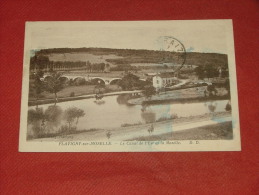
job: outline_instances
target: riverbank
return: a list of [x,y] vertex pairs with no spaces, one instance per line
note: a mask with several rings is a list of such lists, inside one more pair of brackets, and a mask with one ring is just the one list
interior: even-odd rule
[[227,121],[229,122],[218,123],[220,124],[209,125],[197,128],[193,128],[176,132],[172,132],[159,135],[155,135],[145,136],[127,140],[128,141],[150,141],[171,140],[228,140],[233,139],[232,121]]
[[[211,100],[227,100],[231,98],[228,94],[227,90],[224,88],[217,88],[218,92],[217,96],[204,97],[204,90],[207,88],[203,86],[204,87],[197,87],[182,89],[176,89],[174,90],[161,93],[158,95],[154,95],[150,98],[148,99],[144,97],[137,98],[131,99],[128,100],[128,104],[133,105],[151,104],[166,103],[188,103],[201,102]],[[68,94],[68,92],[65,93],[63,92],[63,96],[59,96],[58,101],[58,102],[62,102],[78,100],[84,99],[95,98],[95,93],[94,95],[92,91],[90,94],[78,95],[71,97],[64,95],[64,94]],[[55,102],[54,98],[46,98],[44,99],[38,99],[37,104],[35,100],[29,100],[28,103],[29,106],[41,105],[55,103]],[[143,90],[126,91],[116,90],[108,93],[104,93],[103,96],[108,96],[124,94],[132,94],[141,93],[142,91]],[[79,91],[82,91],[81,87]]]
[[[134,139],[138,139],[138,138],[150,136],[148,130],[150,127],[151,123],[143,124],[124,127],[115,128],[111,129],[97,129],[93,131],[91,130],[84,130],[80,132],[78,130],[76,133],[67,135],[60,135],[55,137],[35,139],[29,141],[69,141],[73,140],[90,141],[107,141],[106,134],[108,130],[111,134],[110,141],[118,141]],[[209,125],[217,125],[217,124],[231,121],[231,112],[219,112],[217,113],[213,113],[195,116],[185,117],[157,122],[152,123],[154,127],[154,131],[151,136],[157,135],[161,135],[193,128],[198,128]]]
[[[60,97],[58,98],[58,102],[74,101],[77,100],[93,98],[95,97],[95,94],[89,94],[87,95],[83,95],[72,97]],[[105,96],[109,96],[125,94],[130,94],[139,93],[142,91],[140,90],[135,90],[133,91],[121,91],[106,93],[102,95]],[[42,99],[37,101],[38,105],[41,105],[55,103],[55,101],[52,97],[51,99]],[[34,106],[36,105],[36,101],[28,101],[28,105],[30,106]]]
[[180,89],[171,91],[164,92],[157,95],[153,95],[151,98],[141,97],[128,100],[128,103],[134,105],[150,104],[165,103],[177,103],[196,102],[210,100],[226,100],[230,98],[226,89],[224,88],[217,88],[217,95],[215,96],[204,96],[204,91],[206,90],[206,86],[201,86],[203,87],[196,87],[184,89]]

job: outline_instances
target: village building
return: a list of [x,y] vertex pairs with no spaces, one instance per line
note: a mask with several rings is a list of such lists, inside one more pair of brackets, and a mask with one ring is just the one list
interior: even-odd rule
[[168,87],[174,85],[176,83],[177,79],[175,72],[163,72],[165,73],[160,73],[155,75],[154,77],[153,75],[153,87],[155,87],[157,91],[158,90],[162,88]]

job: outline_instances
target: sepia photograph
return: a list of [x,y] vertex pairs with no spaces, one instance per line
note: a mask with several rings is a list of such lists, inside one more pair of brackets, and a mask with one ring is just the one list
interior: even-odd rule
[[230,151],[240,150],[240,141],[236,78],[232,24],[231,20],[181,20],[171,21],[69,22],[26,22],[24,64],[20,134],[20,151],[51,152],[78,152],[157,151]]

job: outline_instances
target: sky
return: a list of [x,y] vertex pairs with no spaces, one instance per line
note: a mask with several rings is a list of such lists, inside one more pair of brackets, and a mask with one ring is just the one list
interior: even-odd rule
[[226,28],[230,24],[230,20],[177,20],[173,21],[127,21],[113,22],[109,21],[103,22],[26,22],[26,38],[27,46],[31,49],[56,48],[71,48],[90,47],[107,48],[130,49],[137,49],[160,50],[161,46],[158,41],[160,37],[167,36],[173,37],[179,40],[184,45],[186,52],[222,53],[227,54],[226,34]]

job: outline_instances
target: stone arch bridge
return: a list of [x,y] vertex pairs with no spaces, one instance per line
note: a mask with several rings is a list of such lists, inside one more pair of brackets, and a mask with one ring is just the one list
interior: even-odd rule
[[[74,82],[77,79],[82,78],[86,80],[87,81],[95,81],[93,80],[99,81],[105,84],[106,85],[115,84],[120,80],[123,78],[115,77],[108,77],[98,76],[82,75],[68,75],[64,74],[59,78],[62,78],[66,80],[71,80],[71,78]],[[47,74],[43,76],[44,81],[45,80],[49,77],[51,76],[48,74]]]

